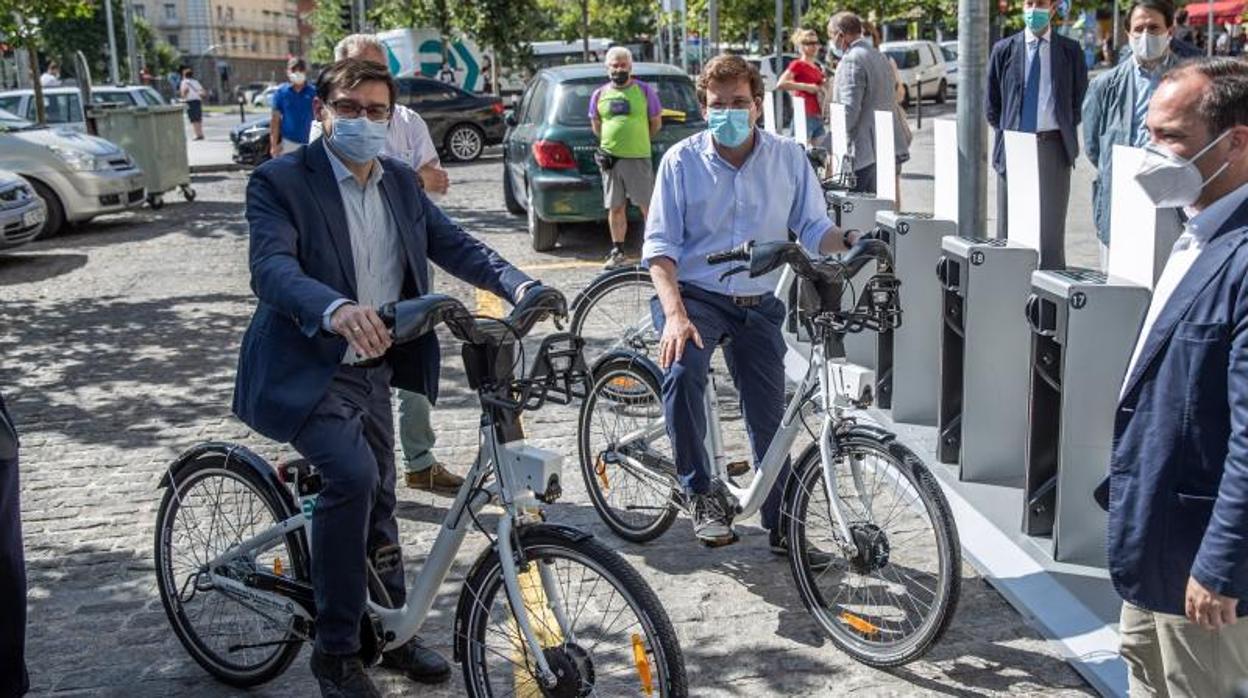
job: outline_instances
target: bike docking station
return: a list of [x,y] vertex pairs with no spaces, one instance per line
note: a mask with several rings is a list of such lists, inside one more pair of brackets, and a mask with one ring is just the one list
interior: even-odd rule
[[1023,532],[1049,542],[1052,556],[1059,561],[1101,567],[1106,566],[1106,514],[1091,502],[1091,493],[1104,478],[1110,463],[1116,403],[1141,325],[1150,303],[1150,291],[1180,230],[1174,210],[1156,210],[1129,174],[1138,170],[1143,150],[1114,146],[1109,274],[1081,269],[1038,271],[1032,275],[1032,293],[1026,308],[1032,334],[1031,355],[1030,419],[1027,452]]
[[892,250],[895,275],[900,282],[903,322],[898,329],[878,333],[875,369],[875,404],[882,409],[891,409],[894,421],[935,426],[937,417],[940,367],[938,347],[941,333],[941,288],[931,272],[941,257],[942,239],[957,234],[957,141],[956,122],[948,119],[935,120],[935,210],[933,214],[882,210],[876,214],[876,229]]
[[1031,275],[1038,265],[1039,236],[1039,182],[1035,135],[1006,132],[1006,155],[1012,177],[1008,194],[1010,239],[944,238],[936,273],[943,289],[940,376],[938,403],[936,457],[939,462],[958,465],[959,478],[964,481],[1020,487],[1024,476],[1024,448],[1027,429],[1029,334],[1022,310],[1028,296]]

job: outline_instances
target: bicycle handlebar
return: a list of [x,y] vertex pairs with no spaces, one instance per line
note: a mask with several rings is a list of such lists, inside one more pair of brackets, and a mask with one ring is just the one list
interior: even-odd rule
[[567,319],[568,314],[566,298],[556,288],[537,285],[530,288],[505,319],[476,319],[458,299],[441,294],[429,294],[418,298],[388,303],[379,308],[378,313],[386,327],[390,328],[393,340],[397,345],[410,342],[434,330],[438,324],[445,324],[456,338],[468,344],[480,345],[504,343],[509,336],[519,340],[526,336],[538,322],[552,316],[559,320]]
[[783,265],[789,265],[797,275],[812,280],[826,280],[841,276],[848,277],[853,276],[871,260],[882,262],[891,268],[893,259],[888,245],[876,235],[874,230],[862,235],[847,252],[839,257],[812,258],[799,244],[791,242],[773,242],[757,243],[749,241],[730,249],[707,255],[706,260],[711,266],[732,262],[747,262],[750,277],[762,276]]
[[706,259],[707,263],[711,265],[716,265],[736,261],[749,261],[750,257],[750,249],[753,245],[753,241],[748,241],[734,248],[716,253],[709,254]]

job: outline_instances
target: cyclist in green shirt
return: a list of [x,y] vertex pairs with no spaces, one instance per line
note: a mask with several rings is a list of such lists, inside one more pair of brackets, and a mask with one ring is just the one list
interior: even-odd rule
[[598,163],[602,172],[605,206],[609,211],[609,222],[612,246],[604,267],[609,269],[623,265],[627,259],[623,250],[627,229],[627,203],[630,199],[642,212],[643,218],[647,215],[654,181],[651,157],[651,139],[661,128],[661,104],[656,90],[650,85],[632,77],[632,56],[628,49],[614,46],[606,53],[605,65],[611,81],[594,91],[589,104],[589,115],[594,133],[600,138]]

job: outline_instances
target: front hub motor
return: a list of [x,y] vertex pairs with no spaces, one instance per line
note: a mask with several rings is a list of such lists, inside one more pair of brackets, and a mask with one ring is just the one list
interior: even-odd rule
[[850,565],[854,572],[864,575],[873,573],[886,566],[889,562],[890,548],[886,533],[873,523],[857,523],[851,525],[850,529],[856,549],[856,553],[850,561]]
[[595,683],[595,676],[592,660],[587,652],[576,643],[568,643],[561,646],[547,648],[542,652],[557,680],[554,687],[543,687],[542,694],[545,698],[583,698],[592,694]]

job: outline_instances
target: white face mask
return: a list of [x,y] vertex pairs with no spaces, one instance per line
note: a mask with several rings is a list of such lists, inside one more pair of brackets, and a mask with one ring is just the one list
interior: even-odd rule
[[1145,156],[1134,178],[1157,208],[1177,208],[1190,206],[1195,203],[1206,185],[1225,171],[1230,165],[1229,161],[1225,163],[1207,179],[1203,179],[1201,173],[1194,163],[1230,133],[1229,129],[1221,134],[1190,159],[1186,160],[1176,155],[1168,148],[1150,143],[1144,147]]
[[1160,59],[1168,52],[1170,36],[1166,33],[1158,34],[1144,32],[1138,35],[1133,34],[1129,35],[1129,40],[1132,51],[1138,60],[1146,62],[1152,62]]
[[288,76],[291,83],[297,85],[302,84],[306,82],[306,73],[299,71],[290,72]]

